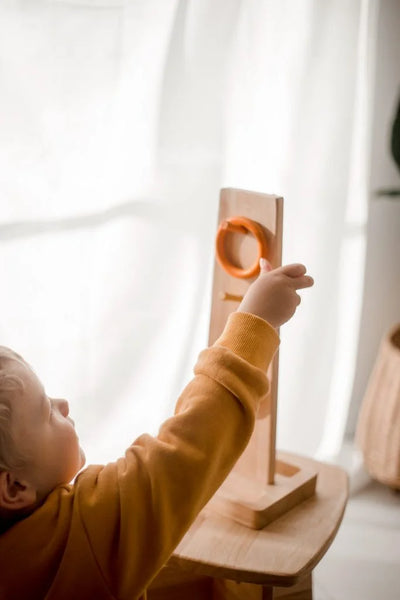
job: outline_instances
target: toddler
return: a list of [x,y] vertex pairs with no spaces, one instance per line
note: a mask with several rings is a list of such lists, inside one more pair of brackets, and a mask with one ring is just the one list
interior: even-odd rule
[[162,424],[157,437],[142,434],[126,451],[124,456],[109,464],[88,466],[70,483],[84,464],[84,457],[66,399],[48,398],[42,384],[31,367],[20,355],[5,347],[0,347],[0,600],[132,600],[146,596],[147,589],[193,521],[221,484],[246,446],[252,432],[258,403],[267,394],[268,382],[265,373],[279,343],[276,329],[293,316],[300,299],[297,290],[314,285],[303,265],[293,264],[269,271],[263,263],[260,275],[250,286],[237,311],[231,314],[221,336],[212,346],[201,353],[194,369],[195,376],[178,399],[174,415]]

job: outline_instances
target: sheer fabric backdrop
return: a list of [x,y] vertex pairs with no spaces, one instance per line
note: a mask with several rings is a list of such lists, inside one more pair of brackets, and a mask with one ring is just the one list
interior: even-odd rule
[[284,261],[304,261],[317,282],[293,321],[282,329],[279,411],[279,447],[310,454],[333,455],[342,444],[356,354],[363,271],[366,210],[366,168],[369,156],[368,127],[376,4],[373,0],[290,1],[64,0],[3,1],[0,7],[0,76],[1,303],[0,342],[22,353],[44,381],[48,395],[67,397],[89,462],[113,460],[141,431],[157,432],[158,425],[171,413],[178,394],[190,377],[197,354],[206,344],[219,188],[229,186],[282,194],[285,198]]

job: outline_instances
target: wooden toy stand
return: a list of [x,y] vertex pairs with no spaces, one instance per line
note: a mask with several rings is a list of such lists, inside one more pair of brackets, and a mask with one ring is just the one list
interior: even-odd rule
[[[303,468],[293,460],[290,464],[276,457],[277,384],[278,380],[278,354],[277,352],[267,373],[270,383],[269,395],[261,402],[253,434],[247,447],[227,479],[209,503],[207,507],[253,529],[259,529],[315,493],[317,473]],[[209,341],[210,346],[219,337],[230,313],[236,310],[249,285],[258,275],[258,261],[260,256],[267,258],[273,268],[281,266],[282,240],[283,198],[274,196],[230,188],[221,189],[213,285]]]

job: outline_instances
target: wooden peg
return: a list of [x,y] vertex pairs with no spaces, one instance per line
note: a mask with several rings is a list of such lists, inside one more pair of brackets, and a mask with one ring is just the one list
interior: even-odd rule
[[240,302],[243,300],[243,296],[231,294],[226,292],[220,292],[219,295],[219,299],[223,301],[229,301]]

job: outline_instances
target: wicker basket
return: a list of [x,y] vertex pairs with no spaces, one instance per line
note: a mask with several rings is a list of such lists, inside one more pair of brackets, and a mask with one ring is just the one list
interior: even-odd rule
[[400,489],[400,324],[398,324],[382,340],[377,357],[362,404],[358,420],[356,435],[356,442],[362,452],[366,469],[373,478],[393,488]]

